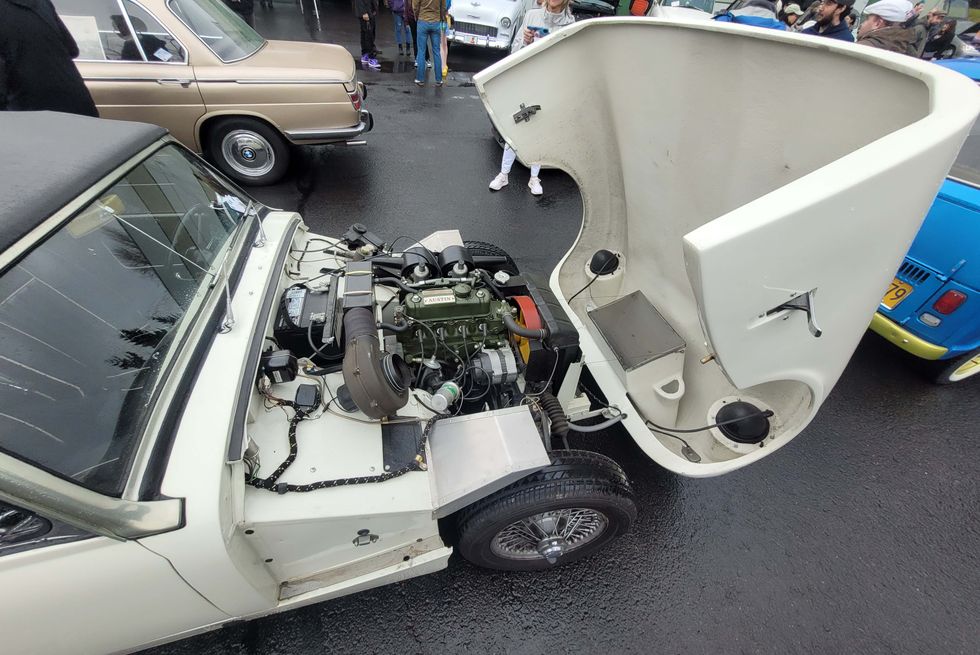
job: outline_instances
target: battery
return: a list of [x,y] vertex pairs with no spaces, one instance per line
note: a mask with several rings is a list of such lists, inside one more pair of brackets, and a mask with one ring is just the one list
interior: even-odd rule
[[274,328],[274,335],[280,347],[302,355],[311,356],[315,353],[310,342],[328,356],[339,355],[339,346],[336,332],[337,322],[337,281],[330,277],[330,283],[327,289],[312,290],[302,286],[293,286],[286,289],[282,297]]

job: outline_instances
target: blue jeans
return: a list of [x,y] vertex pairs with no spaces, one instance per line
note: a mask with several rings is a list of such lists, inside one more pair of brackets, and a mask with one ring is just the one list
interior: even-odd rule
[[405,46],[411,46],[411,33],[407,21],[405,21],[403,15],[393,12],[396,45],[401,46],[403,42]]
[[426,74],[425,60],[426,43],[430,44],[436,83],[442,83],[442,67],[440,43],[441,30],[439,22],[418,21],[417,34],[417,43],[418,53],[416,57],[417,70],[416,75],[416,81],[424,82]]

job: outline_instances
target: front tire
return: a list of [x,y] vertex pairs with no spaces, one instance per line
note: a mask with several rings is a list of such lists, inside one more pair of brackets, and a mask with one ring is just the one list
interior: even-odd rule
[[209,158],[226,175],[245,185],[258,186],[273,184],[279,181],[288,170],[290,157],[289,145],[280,133],[262,121],[247,117],[222,118],[208,130],[207,149]]
[[524,478],[461,511],[457,519],[458,549],[464,558],[480,567],[510,571],[537,571],[572,562],[595,554],[616,537],[627,531],[637,515],[632,488],[624,472],[613,460],[594,452],[567,450],[552,453],[550,466]]

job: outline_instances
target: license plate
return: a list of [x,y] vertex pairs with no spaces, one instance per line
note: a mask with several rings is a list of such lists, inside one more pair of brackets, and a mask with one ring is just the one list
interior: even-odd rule
[[913,287],[895,277],[881,300],[882,305],[889,309],[893,309],[912,293]]
[[470,44],[476,44],[477,42],[477,37],[473,36],[469,36],[467,39],[467,43]]

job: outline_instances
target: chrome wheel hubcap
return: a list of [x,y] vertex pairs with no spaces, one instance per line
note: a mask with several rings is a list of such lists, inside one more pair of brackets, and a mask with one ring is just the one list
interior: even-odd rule
[[259,134],[246,130],[235,130],[226,135],[222,140],[221,145],[222,154],[225,161],[238,173],[250,177],[257,177],[267,174],[275,166],[275,154],[269,142]]
[[609,524],[608,518],[599,511],[585,508],[569,508],[540,513],[511,523],[495,535],[491,543],[491,552],[500,557],[515,560],[532,560],[542,558],[555,565],[562,556],[581,548],[601,535],[607,528]]

